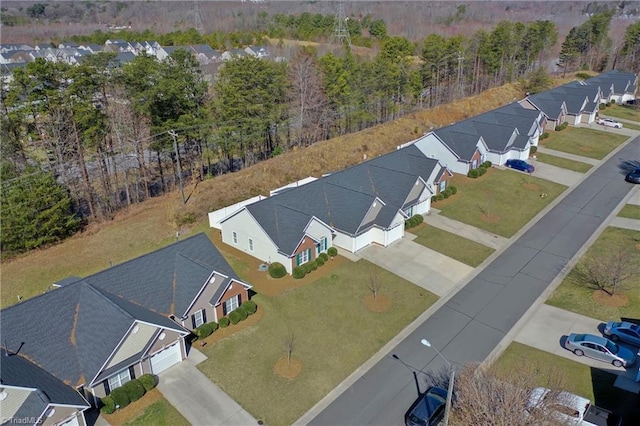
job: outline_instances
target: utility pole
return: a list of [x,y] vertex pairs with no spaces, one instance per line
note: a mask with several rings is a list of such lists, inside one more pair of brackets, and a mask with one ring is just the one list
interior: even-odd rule
[[338,12],[335,19],[334,24],[333,40],[335,40],[342,46],[344,43],[346,41],[350,49],[351,47],[351,42],[348,28],[347,23],[347,17],[346,17],[342,0],[338,1]]
[[464,97],[464,88],[462,84],[462,67],[464,59],[464,55],[463,57],[461,50],[457,52],[458,68],[457,84],[460,98]]
[[174,149],[176,156],[177,165],[179,182],[181,193],[183,204],[186,204],[186,200],[185,197],[182,177],[182,173],[180,157],[177,142],[177,133],[173,130],[169,130],[168,133],[172,136],[174,144]]
[[195,7],[193,12],[194,14],[194,26],[197,32],[202,35],[204,33],[203,24],[200,12],[199,5],[199,1],[195,1]]

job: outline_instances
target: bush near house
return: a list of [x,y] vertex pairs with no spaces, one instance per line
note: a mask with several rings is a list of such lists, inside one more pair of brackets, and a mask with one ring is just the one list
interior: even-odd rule
[[534,154],[536,153],[538,149],[537,146],[531,146],[530,149],[530,154]]
[[[151,390],[157,386],[157,377],[152,374],[143,374],[143,375],[138,378],[138,379],[142,384],[143,385],[146,392],[150,391]],[[216,327],[217,329],[217,325],[216,323]]]
[[123,385],[122,387],[126,392],[129,398],[130,402],[136,401],[142,397],[146,392],[143,384],[137,379],[133,379]]
[[239,316],[240,320],[241,321],[245,321],[248,316],[248,314],[245,308],[244,309],[244,305],[242,305],[238,307],[234,312],[237,312]]
[[257,305],[254,301],[250,300],[246,300],[248,301],[243,302],[241,306],[244,307],[244,308],[248,315],[251,315],[255,313],[257,309]]
[[324,265],[325,261],[320,257],[317,257],[315,261],[318,266],[319,267]]
[[469,171],[467,175],[470,178],[474,178],[474,179],[479,177],[480,176],[479,169],[473,169]]
[[487,169],[491,167],[492,167],[492,162],[490,161],[486,161],[484,162],[479,166],[482,167],[487,168]]
[[225,317],[221,317],[219,321],[218,323],[219,323],[220,328],[225,328],[229,326],[230,322],[229,318]]
[[194,331],[198,339],[203,339],[207,337],[213,333],[214,329],[211,323],[206,323],[197,327]]
[[236,324],[239,322],[240,322],[240,315],[237,309],[228,314],[228,318],[231,324],[235,325]]
[[100,409],[101,413],[106,414],[110,414],[114,413],[116,409],[115,407],[116,405],[111,395],[108,395],[102,398],[101,399],[102,406]]
[[556,127],[556,131],[561,131],[567,128],[569,124],[568,122],[565,122],[560,125]]
[[452,195],[455,195],[457,192],[457,187],[456,187],[453,185],[448,185],[450,186],[446,189],[450,190]]
[[300,266],[295,266],[292,272],[292,276],[296,279],[300,279],[304,277],[306,274],[306,272],[304,268]]
[[284,265],[278,262],[274,262],[269,265],[268,270],[269,274],[271,277],[276,279],[281,278],[287,275],[286,269]]
[[328,256],[333,257],[335,257],[338,253],[338,252],[337,248],[332,246],[333,247],[328,248],[327,252]]
[[322,259],[325,262],[329,260],[329,256],[328,254],[323,252],[318,255],[318,258]]
[[130,399],[127,391],[123,387],[119,387],[111,391],[110,395],[117,408],[123,408],[129,405]]
[[[539,140],[543,140],[546,139],[550,136],[548,132],[544,132],[546,133],[541,134],[539,138]],[[537,146],[536,149],[537,151]]]
[[417,226],[423,222],[424,218],[422,215],[414,215],[405,221],[405,228],[412,228]]

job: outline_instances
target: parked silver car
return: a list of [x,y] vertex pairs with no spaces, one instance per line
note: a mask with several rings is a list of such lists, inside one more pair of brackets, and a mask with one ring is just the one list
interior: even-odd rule
[[610,363],[617,367],[627,367],[632,365],[635,361],[636,356],[634,352],[603,337],[587,334],[583,334],[571,333],[565,344],[566,349],[571,351],[578,356],[587,356],[599,360]]
[[618,128],[619,129],[623,127],[622,123],[619,122],[615,120],[607,118],[601,118],[597,120],[598,125],[599,124],[608,127]]

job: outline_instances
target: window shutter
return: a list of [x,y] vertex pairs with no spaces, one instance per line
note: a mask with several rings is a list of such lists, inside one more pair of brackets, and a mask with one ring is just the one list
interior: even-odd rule
[[226,302],[222,304],[223,310],[223,315],[224,317],[227,313],[227,304]]
[[311,251],[310,247],[308,250],[307,248],[307,260],[310,261],[312,260]]
[[203,323],[206,323],[207,322],[206,317],[206,309],[202,309],[202,313]]
[[238,306],[240,306],[242,302],[242,298],[241,294],[238,294],[237,298],[238,302]]
[[195,329],[196,327],[196,322],[195,315],[194,313],[191,317],[192,321],[192,329]]
[[109,386],[108,379],[103,382],[104,384],[105,395],[109,395],[111,390]]
[[129,369],[130,379],[134,379],[136,378],[135,373],[134,367],[132,366],[130,366]]
[[297,254],[299,255],[296,255],[296,266],[299,266],[301,261],[301,254]]

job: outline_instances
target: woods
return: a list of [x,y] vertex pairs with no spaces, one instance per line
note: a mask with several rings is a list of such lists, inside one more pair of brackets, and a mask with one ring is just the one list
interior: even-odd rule
[[[333,51],[322,55],[314,47],[301,47],[289,57],[276,60],[242,57],[223,63],[215,75],[206,76],[194,57],[184,49],[177,49],[164,61],[142,54],[121,65],[113,53],[96,53],[76,67],[39,58],[14,72],[13,80],[2,90],[0,122],[3,219],[5,211],[55,209],[57,220],[45,221],[40,234],[29,237],[35,218],[25,214],[22,221],[5,222],[1,240],[3,255],[19,252],[66,237],[79,229],[81,222],[111,219],[117,210],[182,186],[187,183],[242,169],[283,152],[390,121],[421,108],[432,107],[510,82],[540,79],[559,34],[553,22],[543,20],[527,23],[499,22],[492,31],[479,30],[473,36],[432,34],[415,43],[401,36],[389,36],[383,20],[370,18],[356,22],[351,39],[375,46],[375,57],[360,56],[346,46],[334,46]],[[621,49],[611,52],[608,36],[610,13],[595,14],[582,26],[572,29],[563,44],[562,65],[567,72],[585,68],[600,71],[616,66],[621,69],[637,70],[639,25],[630,25]],[[95,34],[87,39],[124,38],[141,41],[155,39],[180,45],[205,42],[212,46],[254,43],[266,35],[294,35],[298,37],[325,37],[334,20],[321,15],[304,14],[298,17],[278,15],[272,20],[266,15],[261,30],[251,34],[201,34],[194,30],[159,35],[150,33]],[[38,180],[37,187],[51,186],[55,199],[38,198],[37,192],[21,190],[34,173],[50,178]]]

